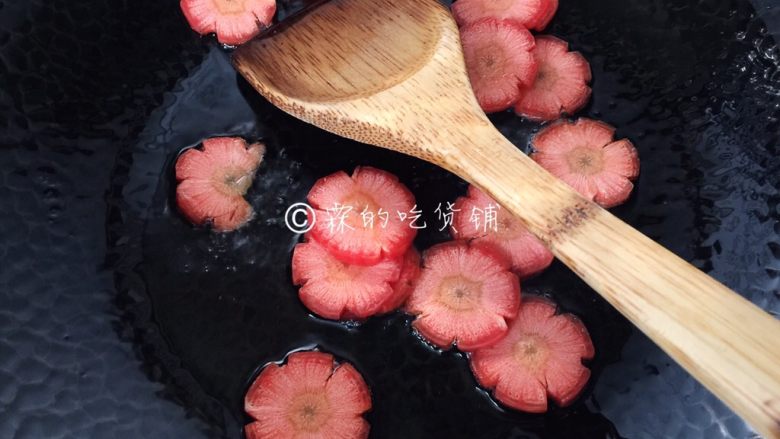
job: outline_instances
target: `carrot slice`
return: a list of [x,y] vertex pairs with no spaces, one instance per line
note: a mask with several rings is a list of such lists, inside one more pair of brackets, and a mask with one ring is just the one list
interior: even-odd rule
[[590,370],[581,364],[583,359],[588,360],[594,356],[594,348],[587,330],[579,319],[569,314],[556,315],[556,305],[549,301],[539,298],[525,298],[521,306],[518,316],[511,324],[506,336],[493,346],[474,351],[470,358],[471,367],[480,385],[493,390],[494,397],[507,406],[520,410],[533,413],[546,412],[548,396],[560,406],[570,405],[581,392],[590,377]]
[[537,70],[537,66],[531,51],[535,45],[533,36],[522,26],[507,21],[483,20],[461,28],[461,38],[468,75],[477,100],[484,112],[495,112],[507,109],[519,99],[521,89],[533,83]]
[[276,9],[276,0],[180,0],[180,6],[192,29],[201,34],[216,33],[219,42],[229,45],[239,45],[244,43],[257,35],[272,22]]
[[557,2],[551,10],[552,0],[458,0],[452,6],[452,11],[455,19],[459,26],[465,26],[486,19],[511,21],[526,28],[541,30],[540,26],[547,24],[557,8]]
[[440,348],[448,348],[454,344],[461,350],[467,351],[490,345],[503,337],[507,330],[507,320],[516,317],[520,299],[520,285],[517,277],[509,271],[509,263],[491,247],[478,244],[470,244],[464,241],[453,241],[432,247],[424,253],[423,269],[405,306],[406,311],[416,316],[413,326],[424,338]]
[[401,257],[411,245],[417,231],[412,223],[415,200],[408,188],[399,181],[397,177],[385,171],[370,167],[357,167],[351,176],[341,171],[319,179],[308,193],[308,200],[316,213],[316,221],[310,235],[338,259],[348,264],[373,265],[383,260]]
[[552,36],[537,36],[533,54],[538,66],[538,71],[534,84],[523,90],[520,98],[515,107],[515,111],[519,114],[533,120],[546,121],[555,120],[566,114],[572,114],[584,106],[588,101],[591,95],[591,89],[588,85],[591,79],[591,72],[589,64],[580,53],[568,51],[568,44],[564,41]]
[[575,122],[563,121],[557,122],[541,130],[532,141],[532,145],[536,151],[531,156],[535,161],[585,196],[606,208],[618,205],[627,200],[633,188],[632,181],[637,178],[639,171],[639,160],[637,152],[632,143],[626,139],[614,141],[614,128],[602,122],[581,118]]
[[249,146],[243,138],[210,138],[202,142],[202,149],[192,148],[187,150],[179,156],[175,168],[177,182],[176,197],[178,208],[188,220],[198,226],[210,222],[216,231],[229,231],[234,230],[249,221],[253,214],[253,210],[243,197],[251,185],[257,168],[262,160],[265,149],[264,144],[256,143]]
[[[514,215],[500,207],[498,203],[474,186],[470,186],[466,195],[457,199],[453,211],[453,222],[450,234],[456,239],[471,239],[477,242],[492,244],[510,261],[512,270],[522,279],[533,275],[542,271],[552,263],[553,255],[541,241],[526,228],[521,223]],[[490,206],[494,208],[495,220],[494,224],[489,225],[486,213]]]
[[388,259],[371,266],[348,264],[337,259],[322,246],[315,241],[297,244],[293,252],[292,267],[293,284],[301,286],[299,296],[304,305],[314,313],[324,318],[336,320],[357,318],[362,319],[383,312],[387,303],[395,299],[397,294],[396,287],[400,277],[402,263],[400,259]]
[[336,364],[332,356],[323,352],[312,351],[291,353],[285,365],[271,364],[266,366],[250,387],[245,397],[245,410],[255,421],[244,428],[248,439],[285,439],[310,438],[333,439],[363,439],[368,437],[370,427],[363,416],[372,406],[370,392],[363,378],[355,368],[347,363]]

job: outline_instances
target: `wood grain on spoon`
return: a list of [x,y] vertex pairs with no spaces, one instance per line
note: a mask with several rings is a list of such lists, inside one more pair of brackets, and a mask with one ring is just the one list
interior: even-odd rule
[[469,86],[456,27],[447,10],[435,0],[333,0],[317,8],[283,30],[238,48],[233,59],[238,70],[263,96],[288,113],[331,132],[366,143],[392,149],[438,164],[483,189],[516,215],[551,248],[556,255],[716,395],[767,437],[780,438],[780,323],[771,316],[569,188],[520,152],[493,127],[478,105]]

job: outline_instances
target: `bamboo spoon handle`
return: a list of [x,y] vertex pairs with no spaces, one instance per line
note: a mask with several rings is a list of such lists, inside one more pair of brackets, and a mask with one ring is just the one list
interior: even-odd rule
[[780,322],[767,313],[593,203],[586,200],[542,169],[493,129],[483,135],[469,137],[478,142],[451,158],[453,171],[474,183],[523,220],[531,230],[547,243],[558,258],[573,270],[711,391],[767,438],[780,438]]

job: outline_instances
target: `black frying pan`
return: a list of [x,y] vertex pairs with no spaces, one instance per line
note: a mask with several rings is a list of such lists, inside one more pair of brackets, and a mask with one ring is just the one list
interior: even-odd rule
[[[332,136],[285,115],[260,98],[230,67],[226,51],[190,32],[174,1],[139,0],[131,3],[87,0],[80,2],[0,2],[0,160],[2,172],[0,230],[0,438],[109,437],[241,437],[243,393],[259,367],[297,348],[316,345],[356,364],[374,391],[371,438],[563,438],[750,437],[748,428],[560,263],[522,285],[525,292],[548,295],[586,322],[597,348],[591,383],[577,404],[539,416],[502,410],[477,388],[462,355],[432,351],[411,334],[408,318],[398,315],[373,319],[355,328],[311,318],[297,299],[289,274],[290,251],[298,237],[287,231],[282,220],[285,207],[302,200],[315,178],[364,163],[395,172],[411,188],[432,224],[436,205],[464,193],[465,183],[427,163]],[[771,312],[780,311],[780,129],[780,54],[770,32],[780,26],[780,5],[762,4],[759,13],[745,1],[564,0],[549,31],[567,40],[590,60],[594,73],[594,98],[583,114],[616,125],[619,136],[633,139],[641,154],[642,170],[635,195],[616,214]],[[178,214],[172,201],[172,166],[179,150],[209,136],[226,134],[267,139],[269,153],[249,197],[259,216],[247,228],[225,236],[190,227]],[[522,149],[538,126],[506,112],[491,119]],[[430,227],[417,238],[418,249],[446,239],[446,234]],[[303,2],[281,2],[281,18],[303,6]]]

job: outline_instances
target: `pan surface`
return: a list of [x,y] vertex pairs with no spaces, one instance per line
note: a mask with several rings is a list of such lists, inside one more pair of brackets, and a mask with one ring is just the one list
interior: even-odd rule
[[[420,250],[446,239],[434,212],[439,202],[452,201],[466,190],[459,178],[419,160],[338,138],[287,116],[260,98],[231,68],[227,51],[189,31],[175,1],[0,2],[0,159],[2,175],[0,229],[0,437],[240,438],[243,424],[242,396],[259,367],[298,348],[318,346],[356,364],[373,390],[372,438],[749,438],[751,430],[559,262],[522,286],[525,293],[548,295],[586,322],[597,349],[591,382],[576,405],[540,416],[503,410],[477,388],[463,355],[431,350],[411,333],[408,317],[396,314],[351,327],[310,317],[298,300],[290,279],[290,251],[299,238],[283,224],[286,207],[303,200],[313,181],[329,173],[366,163],[396,173],[414,192],[428,224],[415,243]],[[643,165],[634,196],[614,213],[770,312],[780,313],[780,52],[772,35],[780,26],[780,5],[718,0],[563,0],[549,32],[566,39],[590,61],[594,72],[593,99],[582,115],[604,120],[637,145]],[[172,202],[172,165],[182,149],[216,134],[266,140],[269,153],[248,196],[258,217],[240,231],[221,235],[187,225]],[[537,126],[508,113],[491,116],[502,132],[524,151]],[[302,8],[304,1],[280,2],[280,18]]]

